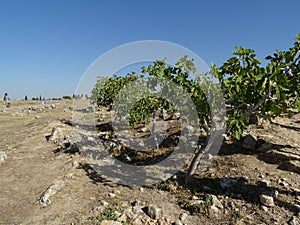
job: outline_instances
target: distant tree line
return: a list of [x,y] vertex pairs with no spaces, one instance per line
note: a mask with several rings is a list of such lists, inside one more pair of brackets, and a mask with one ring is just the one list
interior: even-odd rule
[[[72,96],[66,95],[65,95],[62,97],[55,97],[46,99],[46,98],[41,95],[38,97],[32,97],[31,99],[32,101],[45,100],[57,100],[68,99],[66,100],[77,99],[82,98],[84,97],[88,99],[89,98],[87,94],[83,95],[85,94],[73,94]],[[24,98],[25,101],[29,100],[28,96],[26,94]]]

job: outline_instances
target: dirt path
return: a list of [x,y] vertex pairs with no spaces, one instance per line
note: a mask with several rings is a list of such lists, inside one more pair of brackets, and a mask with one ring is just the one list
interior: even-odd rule
[[0,165],[0,179],[1,183],[0,194],[0,208],[1,220],[0,224],[34,224],[42,224],[37,221],[51,221],[56,224],[52,217],[61,213],[68,204],[57,205],[55,209],[50,207],[46,209],[41,208],[38,202],[40,196],[47,187],[56,179],[63,176],[67,173],[67,164],[71,159],[66,155],[58,159],[53,153],[55,149],[54,145],[46,142],[44,135],[50,132],[52,128],[58,125],[57,118],[65,117],[70,118],[71,114],[70,110],[63,112],[62,107],[68,108],[72,103],[66,102],[66,104],[57,103],[57,109],[48,108],[41,111],[27,110],[23,104],[13,105],[7,112],[1,113],[0,121],[0,149],[7,153],[8,159]]
[[[138,199],[154,203],[165,198],[165,204],[176,203],[175,198],[160,191],[152,191],[152,193],[141,193],[138,188],[118,187],[112,184],[108,185],[104,185],[98,181],[98,175],[88,167],[84,168],[72,168],[72,164],[76,161],[86,165],[83,159],[77,154],[68,154],[56,152],[57,148],[55,144],[46,142],[45,135],[51,133],[52,127],[61,127],[68,135],[72,132],[71,127],[60,122],[60,119],[71,119],[72,114],[68,108],[72,106],[72,102],[64,101],[66,102],[50,102],[57,105],[54,109],[50,108],[28,112],[26,103],[17,103],[7,110],[1,113],[0,120],[0,149],[7,154],[8,158],[0,166],[0,224],[70,224],[74,222],[82,220],[81,218],[89,216],[91,210],[99,204],[99,200],[106,200],[113,204],[122,201]],[[42,194],[55,180],[61,179],[67,174],[72,174],[72,178],[66,182],[66,186],[51,199],[53,202],[46,207],[42,207],[39,202],[39,199]],[[107,196],[107,193],[113,193],[117,188],[122,190],[122,197],[112,199]],[[38,103],[38,108],[43,107]],[[176,211],[171,206],[170,210]]]

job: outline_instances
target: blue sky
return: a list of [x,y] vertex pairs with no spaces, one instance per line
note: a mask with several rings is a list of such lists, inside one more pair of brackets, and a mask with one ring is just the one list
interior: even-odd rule
[[41,95],[47,98],[73,94],[84,72],[95,59],[111,49],[126,43],[143,40],[160,40],[172,42],[184,46],[199,55],[209,65],[213,62],[220,65],[231,56],[232,51],[236,45],[254,49],[259,58],[263,59],[268,54],[273,53],[274,49],[284,50],[292,46],[296,34],[300,32],[299,14],[300,0],[255,0],[247,1],[229,0],[225,1],[219,0],[202,1],[156,0],[147,1],[135,0],[86,1],[80,0],[25,0],[0,0],[0,98],[7,92],[11,98],[24,98],[25,94],[30,98]]

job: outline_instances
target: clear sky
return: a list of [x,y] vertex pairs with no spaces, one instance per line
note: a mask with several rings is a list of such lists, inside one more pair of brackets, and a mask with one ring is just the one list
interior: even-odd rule
[[174,42],[191,50],[200,56],[209,65],[213,62],[220,65],[231,56],[232,51],[236,45],[254,49],[261,60],[276,49],[284,50],[292,46],[296,34],[300,32],[299,14],[300,0],[249,0],[245,1],[233,0],[185,0],[94,0],[25,0],[0,0],[0,98],[7,92],[11,98],[24,98],[25,94],[30,98],[41,95],[47,98],[73,94],[84,72],[93,61],[107,51],[120,45],[130,42],[144,40],[160,40]]

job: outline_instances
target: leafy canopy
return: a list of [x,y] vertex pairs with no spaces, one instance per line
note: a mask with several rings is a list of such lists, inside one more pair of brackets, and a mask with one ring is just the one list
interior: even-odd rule
[[[212,63],[211,73],[217,78],[222,91],[228,116],[227,125],[227,134],[234,138],[239,139],[250,122],[251,117],[261,117],[269,120],[287,111],[288,107],[297,108],[300,112],[300,68],[299,64],[300,58],[300,36],[298,33],[294,45],[286,51],[280,51],[276,50],[274,54],[266,57],[267,62],[266,66],[262,66],[261,61],[257,58],[254,50],[241,47],[236,47],[232,53],[233,57],[229,58],[222,66],[218,67]],[[127,86],[132,82],[140,82],[140,79],[147,77],[147,82],[140,85],[153,90],[157,89],[159,79],[166,79],[171,81],[183,88],[189,95],[197,109],[199,120],[199,126],[209,133],[210,133],[212,125],[211,118],[211,108],[212,104],[218,104],[213,102],[208,103],[208,95],[216,95],[218,86],[214,84],[208,79],[207,74],[196,75],[194,79],[190,79],[190,74],[196,72],[196,68],[192,60],[185,56],[179,59],[175,66],[167,65],[165,60],[159,60],[148,66],[141,68],[141,75],[134,73],[128,74],[124,77],[118,76],[113,76],[109,78],[99,78],[92,92],[92,102],[99,106],[103,106],[111,108],[120,90]],[[130,111],[130,116],[127,118],[130,125],[134,125],[147,122],[154,109],[162,108],[174,112],[178,109],[165,99],[161,98],[154,95],[143,98],[136,102]],[[129,90],[128,96],[134,95],[136,89]],[[174,92],[173,95],[180,100],[180,92]],[[169,88],[165,86],[160,88]]]

